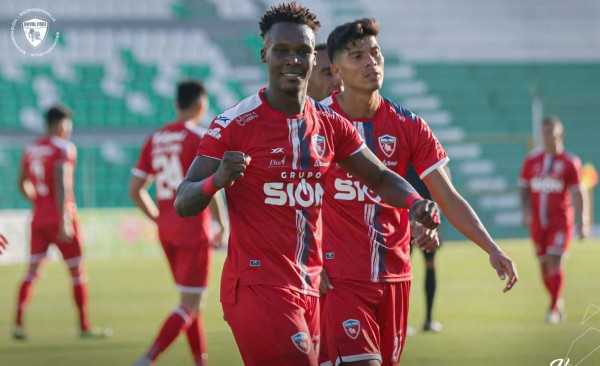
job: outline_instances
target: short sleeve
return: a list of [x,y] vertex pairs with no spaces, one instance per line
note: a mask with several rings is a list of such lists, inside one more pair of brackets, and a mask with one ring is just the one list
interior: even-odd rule
[[132,169],[132,173],[133,175],[143,179],[146,179],[154,175],[154,171],[152,167],[151,151],[152,145],[152,136],[149,136],[144,143],[137,161],[135,165]]
[[408,123],[413,124],[411,129],[408,130],[411,135],[409,139],[411,145],[412,163],[421,180],[432,171],[447,164],[450,159],[441,144],[427,124],[421,117],[416,116],[416,119],[406,121],[400,123]]
[[224,127],[216,117],[212,122],[206,133],[198,145],[196,156],[205,156],[221,160],[226,151],[234,150],[229,143],[231,140],[231,136],[234,126],[230,125],[225,125],[228,127]]
[[335,153],[334,161],[340,161],[366,148],[364,141],[351,122],[336,113],[332,119],[332,123],[334,128]]
[[58,156],[57,162],[62,162],[69,163],[75,165],[77,161],[77,149],[74,143],[67,141],[59,145],[58,153],[54,156]]

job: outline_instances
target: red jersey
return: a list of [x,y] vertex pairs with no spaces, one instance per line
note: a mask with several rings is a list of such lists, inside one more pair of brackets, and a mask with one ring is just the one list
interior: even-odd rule
[[[33,213],[32,226],[37,227],[51,225],[56,225],[60,223],[60,214],[56,199],[55,169],[60,164],[66,163],[72,165],[73,173],[75,169],[77,157],[77,151],[75,145],[70,141],[54,136],[49,137],[45,136],[30,143],[26,146],[22,161],[22,169],[26,173],[27,179],[31,181],[35,187],[36,197],[33,203]],[[65,192],[66,196],[66,213],[70,215],[72,219],[76,219],[76,204],[73,192]]]
[[149,177],[155,181],[155,197],[160,213],[157,222],[161,239],[166,239],[180,246],[189,246],[201,244],[206,245],[210,239],[211,227],[211,218],[209,210],[205,210],[199,215],[195,217],[182,218],[174,211],[174,205],[176,190],[196,156],[196,150],[205,130],[188,122],[176,121],[165,126],[152,133],[146,140],[142,148],[141,153],[135,166],[132,170],[132,174],[144,179]]
[[[324,266],[330,278],[340,278],[370,282],[393,282],[409,280],[411,276],[410,255],[410,229],[407,209],[397,209],[382,202],[380,197],[339,167],[335,167],[327,180],[323,208],[323,236]],[[437,168],[445,165],[450,160],[437,139],[424,121],[418,116],[385,98],[380,97],[380,106],[372,118],[352,119],[355,128],[361,134],[370,150],[389,168],[401,176],[405,176],[408,165],[412,163],[421,178]],[[346,118],[335,97],[339,92],[336,92],[322,102]]]
[[245,99],[232,108],[215,118],[198,150],[198,154],[218,159],[227,151],[241,151],[252,158],[242,179],[225,190],[231,227],[227,259],[223,268],[221,301],[228,303],[238,281],[243,285],[271,285],[287,288],[314,296],[319,296],[319,276],[322,268],[321,247],[321,206],[326,174],[332,165],[364,148],[362,140],[349,122],[329,109],[307,98],[303,114],[288,116],[271,108],[264,99],[264,88],[259,93]]
[[581,181],[581,163],[578,157],[565,152],[554,156],[544,153],[542,149],[533,151],[527,155],[523,163],[519,181],[519,185],[528,189],[531,200],[531,225],[536,228],[545,228],[553,226],[570,227],[574,226],[574,212],[569,192],[575,189],[579,189]]

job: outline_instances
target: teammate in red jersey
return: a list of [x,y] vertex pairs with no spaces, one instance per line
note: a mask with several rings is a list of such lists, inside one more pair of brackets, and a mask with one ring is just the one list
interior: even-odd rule
[[260,58],[268,67],[268,86],[215,118],[198,150],[198,155],[178,190],[175,206],[181,216],[197,215],[219,189],[225,188],[231,227],[228,255],[224,266],[221,283],[221,300],[224,312],[246,365],[316,365],[319,340],[319,283],[322,266],[321,247],[321,204],[327,171],[337,163],[396,207],[411,207],[411,214],[426,227],[435,228],[439,222],[437,207],[433,202],[420,198],[406,181],[388,169],[372,154],[349,122],[334,112],[306,97],[307,82],[315,62],[315,33],[320,25],[314,14],[294,2],[273,7],[263,15],[260,25],[264,43]]
[[[411,275],[409,218],[406,210],[400,210],[390,206],[386,198],[370,190],[351,175],[339,168],[334,168],[327,180],[323,202],[323,238],[324,268],[332,284],[324,297],[322,324],[329,362],[324,363],[362,365],[398,365],[403,348],[406,332]],[[378,25],[375,19],[364,18],[338,26],[328,36],[327,48],[332,64],[332,73],[342,79],[344,91],[335,93],[321,102],[353,122],[355,129],[361,134],[370,150],[388,167],[400,175],[405,175],[409,162],[413,165],[450,221],[467,237],[487,252],[492,266],[502,279],[508,278],[504,291],[510,290],[517,280],[515,264],[491,238],[468,203],[455,191],[443,168],[449,159],[441,145],[425,122],[417,115],[381,96],[379,92],[383,82],[384,59],[377,41]],[[436,249],[427,244],[426,250]]]
[[[551,324],[557,324],[565,320],[564,304],[561,295],[565,277],[564,273],[563,258],[569,246],[576,215],[577,221],[577,235],[583,240],[589,233],[589,221],[585,190],[581,188],[581,163],[578,157],[565,152],[563,142],[564,130],[561,121],[555,117],[550,117],[543,120],[541,129],[543,146],[527,155],[523,163],[519,180],[523,221],[530,229],[530,233],[540,264],[543,281],[550,295],[551,301],[545,320]],[[571,202],[570,192],[573,196],[575,211]]]
[[51,244],[56,245],[69,269],[72,279],[74,300],[79,314],[80,334],[81,338],[96,338],[109,337],[113,332],[109,329],[92,329],[87,312],[88,296],[87,277],[84,270],[82,248],[78,227],[76,205],[74,191],[74,174],[77,157],[76,146],[69,140],[72,129],[71,113],[66,108],[57,106],[49,109],[46,114],[48,134],[28,144],[24,152],[19,180],[19,186],[22,193],[33,205],[33,216],[31,224],[31,241],[29,266],[25,277],[20,287],[18,295],[17,311],[13,333],[14,339],[26,339],[24,325],[24,313],[32,294],[34,282],[38,278],[38,273],[46,258],[48,249]]
[[338,91],[342,89],[342,83],[340,79],[332,74],[330,69],[331,63],[327,51],[327,45],[324,43],[320,43],[315,46],[315,51],[317,52],[316,59],[316,63],[311,74],[307,89],[307,95],[316,100],[316,101],[320,101],[331,95],[334,91]]
[[[201,311],[208,280],[211,251],[209,244],[210,240],[216,240],[215,244],[220,245],[227,237],[229,231],[221,195],[216,195],[210,203],[211,212],[204,210],[199,216],[187,218],[179,218],[173,207],[177,188],[195,157],[197,148],[205,131],[199,125],[208,105],[207,93],[202,83],[195,80],[184,80],[177,86],[177,112],[176,121],[168,124],[151,134],[144,143],[138,161],[133,169],[129,185],[129,192],[132,199],[146,216],[157,223],[160,240],[171,269],[176,284],[176,288],[180,293],[180,302],[163,324],[156,339],[144,356],[134,364],[138,366],[151,365],[182,331],[186,330],[188,341],[196,365],[208,366],[206,344]],[[221,233],[214,238],[211,232],[211,216],[216,218],[222,228]],[[148,194],[148,186],[155,181],[157,205]]]
[[0,235],[0,254],[1,254],[5,251],[6,251],[9,244],[9,243],[5,236],[1,234]]

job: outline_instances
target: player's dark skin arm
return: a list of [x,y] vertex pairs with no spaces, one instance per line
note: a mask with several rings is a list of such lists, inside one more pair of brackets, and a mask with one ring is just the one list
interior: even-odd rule
[[243,178],[244,172],[247,166],[250,162],[250,158],[241,152],[235,151],[228,151],[224,153],[222,160],[201,156],[196,157],[189,169],[183,181],[178,187],[174,206],[176,211],[181,217],[196,216],[206,208],[212,199],[212,195],[206,195],[201,188],[203,180],[214,174],[213,179],[214,186],[220,188],[226,188],[231,186],[237,180]]
[[521,207],[522,215],[522,222],[524,226],[529,227],[530,223],[530,218],[531,202],[529,193],[528,189],[524,187],[520,187],[519,190]]
[[[412,194],[417,194],[416,190],[403,178],[383,165],[371,151],[366,148],[338,162],[341,167],[360,181],[380,196],[382,200],[392,206],[399,208],[406,208],[407,197]],[[435,229],[439,224],[439,220],[433,220],[434,215],[439,218],[439,214],[437,206],[433,201],[427,200],[416,200],[410,208],[411,216],[425,227],[429,229]]]
[[31,202],[35,201],[36,195],[35,188],[32,182],[28,179],[27,180],[27,175],[25,171],[21,170],[19,177],[19,181],[18,183],[20,191],[25,198]]

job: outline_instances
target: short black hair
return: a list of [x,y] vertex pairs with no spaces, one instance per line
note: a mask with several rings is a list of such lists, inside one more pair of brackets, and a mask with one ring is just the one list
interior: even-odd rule
[[316,15],[307,8],[299,5],[294,1],[290,3],[283,3],[276,6],[272,6],[270,10],[266,11],[259,22],[259,26],[261,31],[261,36],[264,40],[265,36],[274,24],[281,22],[288,22],[306,25],[312,29],[316,33],[320,27],[320,22],[316,19]]
[[47,110],[45,115],[46,119],[47,126],[51,128],[59,123],[66,118],[70,119],[72,115],[71,111],[66,107],[60,105],[56,105],[51,107]]
[[325,43],[320,43],[315,46],[315,51],[322,51],[327,50],[327,44]]
[[346,23],[336,27],[329,35],[327,41],[327,49],[329,58],[333,61],[336,54],[341,51],[348,49],[348,45],[355,42],[357,40],[369,36],[377,36],[379,32],[379,25],[376,19],[372,18],[363,18],[350,22]]
[[205,88],[202,82],[198,80],[192,79],[184,79],[179,82],[177,86],[177,106],[180,110],[184,110],[198,103],[205,97],[207,93]]

